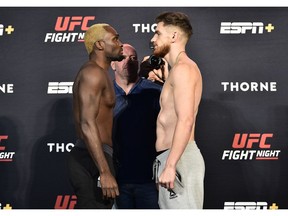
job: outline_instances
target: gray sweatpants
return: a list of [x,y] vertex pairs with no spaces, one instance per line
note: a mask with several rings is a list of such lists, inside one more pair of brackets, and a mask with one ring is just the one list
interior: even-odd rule
[[[195,141],[188,143],[186,148],[177,164],[176,169],[176,179],[174,183],[174,190],[169,190],[159,185],[159,200],[158,202],[161,209],[202,209],[204,200],[204,186],[205,164],[202,155],[195,142]],[[154,174],[156,178],[156,183],[158,183],[158,179],[164,168],[168,156],[171,150],[167,150],[156,157],[156,159],[154,162]]]

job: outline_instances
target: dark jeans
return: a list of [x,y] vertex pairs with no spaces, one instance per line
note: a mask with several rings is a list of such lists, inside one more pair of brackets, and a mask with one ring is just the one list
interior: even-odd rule
[[140,184],[118,184],[120,195],[120,196],[116,198],[116,200],[117,208],[122,209],[159,209],[158,202],[158,191],[154,182],[150,183]]
[[[74,147],[69,154],[68,159],[68,163],[69,177],[72,185],[74,189],[75,194],[77,197],[77,202],[75,206],[76,209],[111,209],[113,204],[114,204],[114,200],[110,199],[103,199],[102,190],[101,188],[97,187],[97,183],[99,175],[99,172],[87,149],[84,148]],[[104,151],[105,156],[110,168],[113,175],[114,173],[112,157],[105,152]]]

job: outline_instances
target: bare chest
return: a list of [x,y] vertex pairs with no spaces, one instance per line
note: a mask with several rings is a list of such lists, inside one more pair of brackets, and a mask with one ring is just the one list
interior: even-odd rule
[[165,108],[173,106],[174,99],[173,90],[171,85],[168,80],[168,82],[163,86],[163,87],[160,98],[160,102],[162,110],[164,108]]
[[103,104],[108,107],[112,107],[112,109],[115,105],[115,94],[112,82],[109,80],[108,79],[105,87],[103,90],[102,94],[102,98],[101,100]]

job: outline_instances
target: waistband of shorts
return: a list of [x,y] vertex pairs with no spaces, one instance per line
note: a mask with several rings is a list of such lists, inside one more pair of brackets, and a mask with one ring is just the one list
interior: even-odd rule
[[156,152],[156,156],[160,155],[166,151],[170,149],[166,149],[161,151]]
[[[189,145],[193,144],[197,146],[196,141],[194,140],[190,140],[192,141],[189,141],[187,145]],[[158,152],[157,151],[157,155],[159,155],[163,153],[168,150],[170,149],[166,149]]]
[[103,150],[105,152],[112,157],[113,155],[113,149],[110,145],[106,144],[102,144]]
[[77,139],[75,145],[77,147],[82,148],[86,148],[85,142],[81,139]]
[[[112,157],[113,155],[113,149],[110,145],[106,144],[102,144],[103,151],[105,152]],[[76,147],[83,148],[87,149],[86,145],[84,141],[85,140],[79,139],[77,139],[75,145]]]
[[197,145],[195,140],[191,140],[193,141],[189,141],[186,147],[186,149],[190,149],[193,150],[194,149],[195,150],[199,149]]
[[192,140],[187,143],[189,144],[196,144],[196,141],[194,140]]

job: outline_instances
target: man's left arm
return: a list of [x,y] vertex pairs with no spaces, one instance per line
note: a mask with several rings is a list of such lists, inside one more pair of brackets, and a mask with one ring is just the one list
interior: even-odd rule
[[173,90],[174,106],[177,118],[171,149],[170,153],[167,159],[165,169],[162,176],[164,182],[166,182],[166,188],[174,188],[174,182],[176,174],[176,166],[187,145],[190,138],[195,119],[194,117],[195,95],[196,75],[197,73],[187,66],[182,64],[177,67],[174,74],[172,86]]

